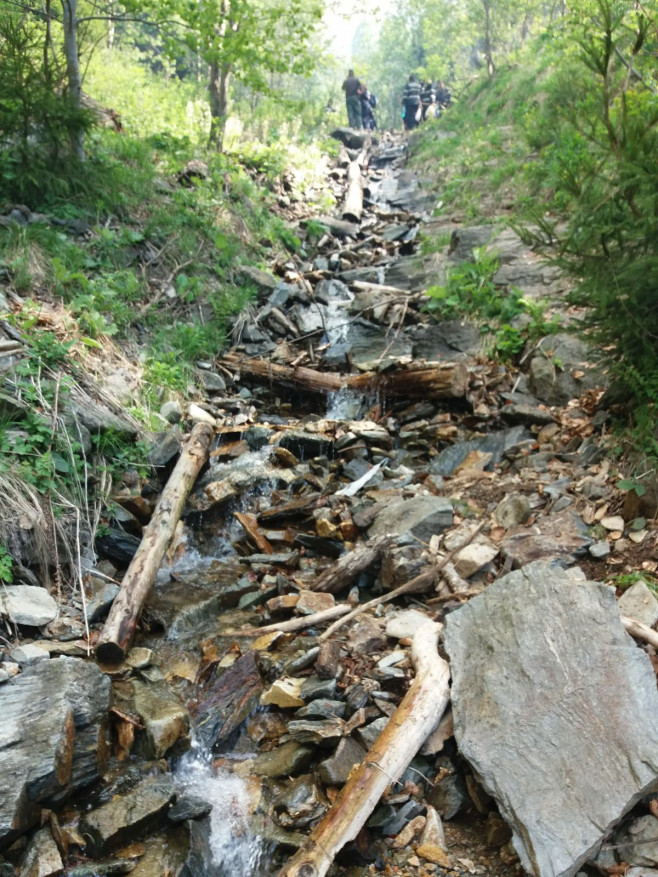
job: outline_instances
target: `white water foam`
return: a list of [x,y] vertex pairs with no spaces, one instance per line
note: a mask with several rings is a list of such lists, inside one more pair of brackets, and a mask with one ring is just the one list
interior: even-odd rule
[[214,806],[210,816],[210,831],[209,846],[212,857],[213,871],[197,877],[245,877],[260,874],[265,862],[267,847],[262,839],[253,835],[250,826],[250,816],[254,808],[247,785],[243,779],[227,769],[213,770],[212,756],[195,743],[190,751],[181,760],[175,773],[175,779],[180,791],[199,797]]

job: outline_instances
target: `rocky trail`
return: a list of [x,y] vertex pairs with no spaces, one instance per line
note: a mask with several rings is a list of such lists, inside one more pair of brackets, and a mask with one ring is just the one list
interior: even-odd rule
[[[377,143],[340,129],[343,150],[330,171],[339,207],[333,216],[311,216],[282,191],[279,208],[300,224],[304,253],[266,271],[247,269],[261,296],[235,323],[232,349],[219,362],[199,364],[204,399],[162,407],[172,427],[157,438],[150,453],[160,484],[125,483],[115,494],[116,523],[101,541],[103,556],[85,582],[86,600],[56,600],[45,588],[20,584],[0,590],[6,635],[0,647],[0,876],[40,877],[132,874],[138,877],[238,875],[501,875],[658,874],[658,745],[656,537],[652,492],[622,491],[608,449],[605,377],[590,347],[565,331],[545,337],[524,351],[519,368],[494,363],[484,354],[482,326],[456,320],[437,322],[424,308],[424,291],[483,246],[499,253],[496,285],[551,299],[554,312],[568,318],[561,300],[566,285],[557,271],[510,230],[432,216],[438,197],[428,182],[406,168],[407,146],[400,136],[385,134]],[[119,664],[97,662],[89,649],[109,638],[103,624],[149,522],[192,424],[208,424],[211,444],[144,607],[135,640]],[[425,253],[419,242],[425,232],[450,238],[439,251]]]

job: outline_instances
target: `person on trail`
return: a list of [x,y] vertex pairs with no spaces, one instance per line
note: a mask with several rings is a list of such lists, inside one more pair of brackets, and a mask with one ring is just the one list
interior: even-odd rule
[[452,104],[452,96],[450,91],[443,81],[439,80],[436,84],[435,89],[437,103],[440,109],[444,109]]
[[367,85],[363,82],[362,91],[360,96],[361,102],[362,118],[363,128],[367,130],[377,130],[377,125],[374,110],[377,105],[377,99],[375,95],[367,89]]
[[405,86],[402,99],[403,107],[403,118],[405,130],[410,130],[416,127],[420,121],[421,113],[421,86],[416,75],[411,74],[407,83]]
[[421,84],[421,90],[422,120],[424,121],[427,117],[428,108],[435,102],[435,94],[434,87],[431,81],[429,81]]
[[358,78],[354,75],[354,71],[351,68],[348,72],[348,76],[343,83],[342,89],[345,93],[347,114],[349,127],[360,129],[362,125],[361,96],[362,86]]

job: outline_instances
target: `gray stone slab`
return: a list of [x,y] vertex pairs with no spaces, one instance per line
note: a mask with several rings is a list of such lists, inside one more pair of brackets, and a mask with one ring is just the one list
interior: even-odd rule
[[571,877],[595,854],[605,836],[640,798],[658,786],[658,694],[650,660],[624,631],[611,587],[583,580],[539,562],[509,574],[446,619],[446,648],[451,659],[453,708],[457,744],[487,791],[497,800],[501,813],[513,829],[513,841],[525,869],[536,877]]
[[658,620],[658,601],[644,581],[638,581],[622,594],[618,602],[620,611],[625,615],[629,616],[652,628]]
[[52,806],[78,789],[95,781],[104,768],[103,758],[107,748],[107,713],[109,706],[110,681],[93,663],[71,658],[61,658],[40,662],[26,669],[0,690],[0,787],[0,849],[6,847],[18,836],[39,822],[40,805]]
[[370,528],[369,533],[371,537],[388,533],[397,534],[410,532],[417,538],[424,542],[429,542],[432,535],[440,533],[452,524],[453,518],[453,505],[446,497],[422,496],[393,503],[380,512]]

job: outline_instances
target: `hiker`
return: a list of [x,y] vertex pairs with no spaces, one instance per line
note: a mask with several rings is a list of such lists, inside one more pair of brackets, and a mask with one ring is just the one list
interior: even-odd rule
[[366,83],[363,83],[360,97],[361,101],[362,121],[364,129],[369,130],[377,130],[377,125],[374,110],[377,106],[377,99],[375,95],[368,90]]
[[356,78],[352,69],[348,70],[348,76],[341,87],[345,93],[346,105],[349,127],[359,129],[362,127],[361,96],[362,86],[358,78]]
[[403,118],[405,130],[411,130],[417,126],[421,117],[421,86],[416,75],[411,74],[407,83],[405,86],[402,99],[403,107]]
[[436,96],[436,100],[440,109],[444,109],[450,106],[452,102],[452,96],[450,91],[443,81],[439,80],[436,84],[435,88]]
[[431,81],[421,84],[421,92],[422,120],[426,120],[428,108],[435,102],[435,94],[434,87]]

